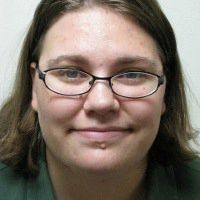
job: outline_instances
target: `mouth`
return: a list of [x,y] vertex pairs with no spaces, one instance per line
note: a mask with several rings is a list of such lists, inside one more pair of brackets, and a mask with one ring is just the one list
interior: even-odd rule
[[91,140],[100,141],[106,141],[115,139],[119,139],[131,133],[132,131],[133,130],[129,128],[113,127],[102,128],[98,128],[94,127],[96,128],[90,128],[76,129],[72,129],[71,128],[70,133],[75,134],[83,138]]

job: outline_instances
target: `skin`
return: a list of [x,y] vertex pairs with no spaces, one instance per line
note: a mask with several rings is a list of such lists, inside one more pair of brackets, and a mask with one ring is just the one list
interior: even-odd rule
[[[161,116],[165,110],[164,96],[165,92],[165,84],[160,87],[157,92],[148,97],[139,99],[128,99],[114,95],[106,81],[97,81],[89,93],[75,97],[65,97],[54,93],[48,90],[35,71],[35,62],[31,66],[33,76],[32,107],[38,114],[41,127],[46,146],[47,163],[56,199],[94,199],[111,200],[137,198],[138,193],[142,191],[145,171],[147,166],[148,152],[157,134]],[[107,8],[93,7],[67,13],[52,25],[45,35],[39,61],[40,70],[44,71],[51,66],[55,67],[74,66],[100,77],[110,76],[128,69],[147,71],[162,75],[162,69],[161,60],[154,40],[141,28],[135,23],[126,17]],[[108,134],[115,135],[109,138]]]

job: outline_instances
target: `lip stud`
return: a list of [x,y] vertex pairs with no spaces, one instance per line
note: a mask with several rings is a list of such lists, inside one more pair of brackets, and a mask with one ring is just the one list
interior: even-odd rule
[[100,146],[101,149],[106,149],[106,144],[105,143],[101,143]]

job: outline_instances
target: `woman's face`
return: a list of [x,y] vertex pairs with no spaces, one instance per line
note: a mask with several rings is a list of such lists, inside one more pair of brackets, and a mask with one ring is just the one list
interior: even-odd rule
[[[92,171],[103,171],[136,168],[145,164],[147,159],[148,152],[157,134],[161,116],[165,110],[164,96],[165,92],[165,84],[160,86],[157,92],[150,96],[139,99],[129,99],[117,96],[113,94],[108,82],[104,80],[100,80],[96,81],[89,93],[80,96],[72,97],[67,97],[59,95],[48,90],[42,81],[38,78],[38,74],[33,70],[33,86],[32,107],[38,113],[40,125],[47,150],[47,159],[49,163],[55,163],[67,167]],[[155,42],[146,32],[135,23],[124,16],[109,9],[95,7],[91,9],[85,9],[68,13],[64,15],[57,21],[52,26],[47,32],[44,39],[39,62],[40,69],[43,71],[53,67],[62,67],[73,66],[100,77],[112,76],[114,74],[128,70],[146,71],[161,75],[163,72],[161,61]],[[30,65],[34,70],[34,62]]]

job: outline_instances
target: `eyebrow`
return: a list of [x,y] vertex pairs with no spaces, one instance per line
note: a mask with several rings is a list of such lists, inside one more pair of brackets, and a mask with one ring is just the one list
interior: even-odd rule
[[51,67],[55,65],[57,65],[64,61],[75,62],[73,63],[84,65],[82,64],[86,65],[90,63],[89,62],[86,58],[81,55],[62,55],[60,56],[59,56],[54,59],[49,59],[47,63],[49,67]]
[[[112,66],[124,66],[131,65],[135,66],[138,65],[142,65],[142,67],[147,68],[152,70],[156,70],[157,65],[156,61],[153,60],[147,57],[139,56],[129,56],[125,55],[125,56],[118,57],[112,64]],[[47,62],[49,68],[56,66],[54,65],[59,65],[60,63],[64,61],[68,61],[80,66],[82,65],[86,65],[86,66],[90,64],[90,62],[88,58],[78,54],[76,55],[61,55],[57,57],[54,59],[49,59]]]
[[126,57],[121,57],[117,58],[116,63],[114,64],[119,65],[127,65],[131,64],[135,65],[140,64],[145,65],[143,66],[153,67],[157,66],[157,63],[153,60],[146,57],[138,56],[128,57],[124,56]]

